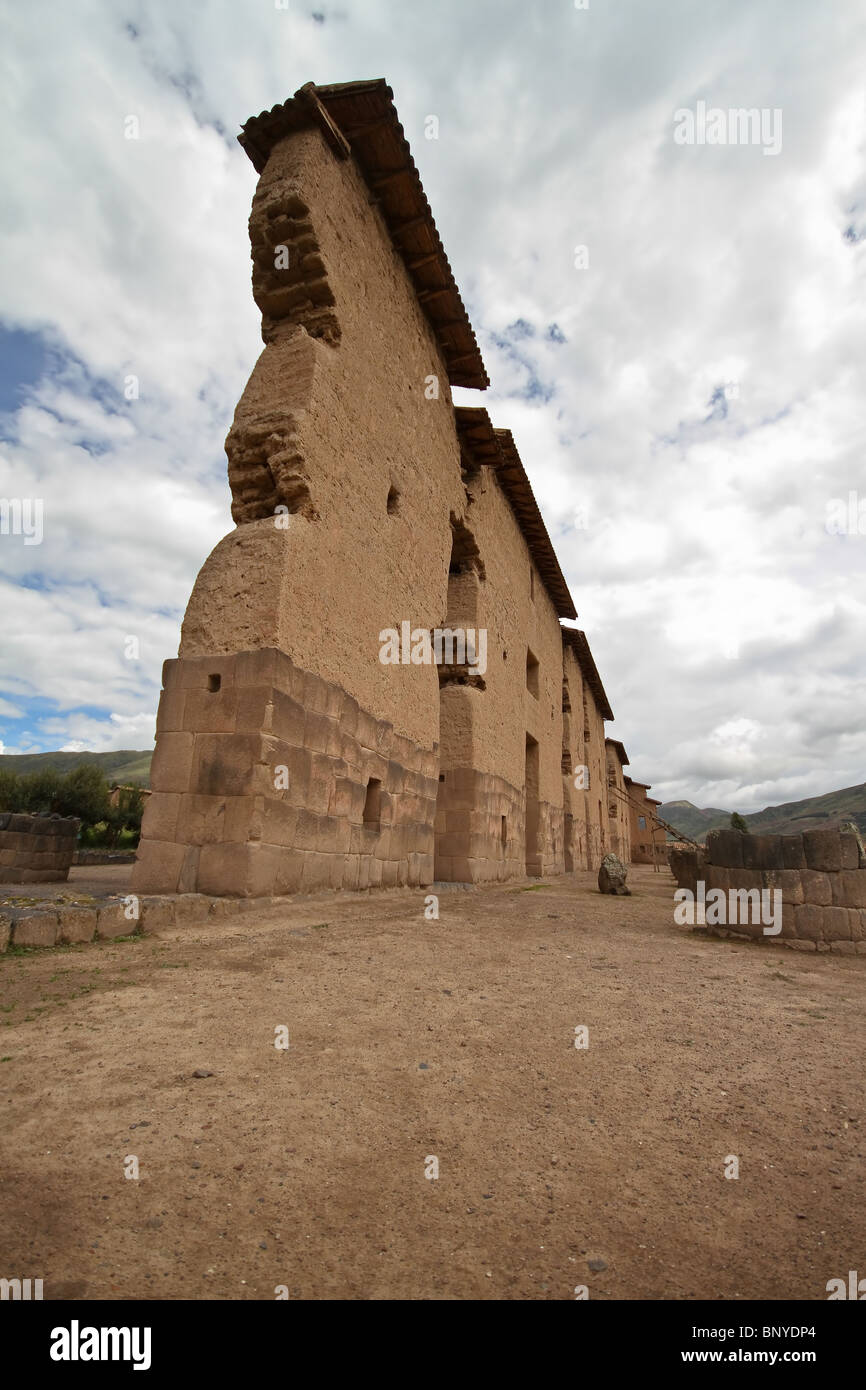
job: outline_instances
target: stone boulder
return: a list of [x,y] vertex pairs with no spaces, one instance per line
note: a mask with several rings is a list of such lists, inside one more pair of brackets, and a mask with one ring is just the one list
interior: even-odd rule
[[604,894],[627,896],[631,895],[631,890],[626,886],[627,868],[615,854],[606,854],[599,869],[598,884],[600,892]]

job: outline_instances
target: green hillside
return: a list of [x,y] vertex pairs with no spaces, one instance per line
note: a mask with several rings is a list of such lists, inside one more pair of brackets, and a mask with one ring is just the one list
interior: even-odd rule
[[[804,830],[831,827],[845,821],[852,821],[866,833],[866,783],[857,785],[815,797],[765,808],[761,812],[743,815],[752,833],[772,833],[791,834]],[[687,801],[675,801],[659,807],[659,815],[687,836],[703,842],[709,830],[729,826],[731,812],[713,808],[699,808]]]
[[144,787],[149,787],[152,750],[118,750],[103,753],[83,752],[48,752],[36,754],[10,755],[0,755],[0,771],[10,772],[20,776],[55,767],[62,775],[81,765],[94,763],[99,766],[109,784],[136,782]]

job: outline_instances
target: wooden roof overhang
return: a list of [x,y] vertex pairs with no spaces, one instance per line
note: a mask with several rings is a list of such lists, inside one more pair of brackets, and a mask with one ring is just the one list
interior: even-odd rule
[[585,633],[575,628],[561,627],[563,643],[569,646],[574,653],[586,681],[592,691],[598,708],[604,720],[613,721],[614,717],[586,637]]
[[455,415],[461,446],[477,465],[492,467],[523,534],[539,574],[553,602],[559,617],[576,619],[577,613],[524,467],[510,431],[493,427],[487,412],[483,407],[455,407]]

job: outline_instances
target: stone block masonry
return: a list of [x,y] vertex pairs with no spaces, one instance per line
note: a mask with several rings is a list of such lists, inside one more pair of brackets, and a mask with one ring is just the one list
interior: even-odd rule
[[47,949],[156,934],[174,928],[200,927],[236,913],[272,904],[276,899],[229,899],[198,894],[143,897],[135,900],[135,914],[130,916],[132,900],[129,895],[107,897],[99,902],[56,902],[47,898],[37,905],[19,906],[0,900],[0,955],[10,949]]
[[268,649],[222,657],[182,659],[165,662],[158,742],[151,772],[152,793],[145,808],[140,848],[131,883],[132,892],[209,894],[248,897],[280,895],[326,887],[355,890],[381,886],[423,886],[433,881],[438,750],[418,746],[366,712],[338,686],[296,666],[284,652]]
[[745,835],[727,829],[708,833],[705,853],[678,850],[671,854],[671,866],[680,888],[687,888],[694,894],[701,880],[707,893],[718,888],[725,893],[768,890],[782,893],[782,930],[778,936],[764,936],[761,923],[741,922],[705,928],[710,934],[776,942],[798,950],[866,955],[866,860],[855,834],[840,829],[824,829],[791,836],[771,835]]
[[78,819],[55,816],[6,813],[0,814],[0,883],[33,883],[66,880],[77,845],[77,836],[80,824]]

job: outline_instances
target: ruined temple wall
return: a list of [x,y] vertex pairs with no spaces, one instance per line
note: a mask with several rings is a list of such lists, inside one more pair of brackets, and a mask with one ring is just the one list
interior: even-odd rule
[[571,648],[563,643],[562,650],[564,684],[567,688],[570,711],[563,711],[562,759],[561,764],[563,795],[566,868],[575,871],[588,868],[587,797],[585,790],[575,784],[576,774],[584,761],[582,736],[583,722],[583,678],[579,665]]
[[[462,503],[458,446],[447,376],[438,345],[388,231],[354,159],[338,160],[317,128],[292,134],[275,146],[258,184],[250,223],[254,257],[254,287],[267,343],[238,406],[227,447],[238,529],[219,544],[199,576],[183,625],[181,657],[275,647],[289,654],[298,666],[339,686],[375,719],[387,719],[400,734],[430,749],[438,732],[438,681],[432,667],[382,665],[378,632],[407,620],[415,627],[433,628],[444,616],[451,537],[448,515]],[[273,268],[274,246],[289,245],[288,285]],[[426,399],[425,382],[436,375],[440,399]],[[275,525],[272,509],[288,504],[292,513]],[[391,488],[399,495],[388,513]]]
[[[526,740],[528,732],[538,743],[538,786],[537,861],[533,872],[563,873],[565,865],[565,831],[562,780],[562,646],[557,611],[536,569],[526,541],[492,469],[483,468],[466,483],[466,496],[458,517],[476,542],[485,577],[460,588],[448,611],[448,620],[487,630],[487,667],[483,675],[484,689],[471,686],[443,686],[441,704],[441,777],[437,819],[437,877],[480,882],[524,875],[526,871]],[[527,650],[537,659],[538,697],[527,688]]]
[[[563,771],[564,795],[572,817],[571,834],[572,855],[575,869],[597,869],[609,847],[609,829],[607,805],[607,769],[606,765],[604,719],[572,648],[563,643],[563,671],[568,682],[571,711],[569,722],[570,735],[569,752],[572,772],[568,779]],[[588,786],[579,789],[574,787],[574,771],[583,767],[588,768]]]
[[608,832],[608,840],[609,850],[618,856],[624,864],[628,865],[631,861],[631,828],[628,803],[625,799],[625,784],[623,768],[616,751],[612,746],[606,745]]

